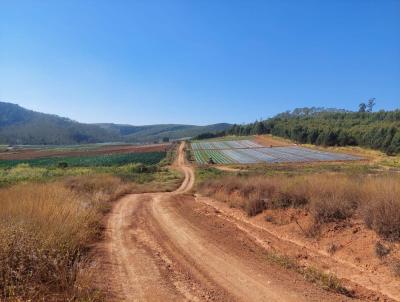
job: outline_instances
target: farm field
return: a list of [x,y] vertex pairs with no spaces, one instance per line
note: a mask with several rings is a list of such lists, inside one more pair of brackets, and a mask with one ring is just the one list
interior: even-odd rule
[[113,166],[118,166],[133,163],[140,163],[148,165],[153,165],[159,163],[166,156],[166,152],[147,152],[141,153],[135,152],[137,153],[115,154],[108,154],[92,156],[80,157],[75,156],[73,157],[52,157],[16,160],[0,160],[0,168],[11,168],[21,164],[27,164],[33,167],[47,167],[56,166],[61,163],[65,163],[68,167],[90,167]]
[[[141,145],[143,146],[124,145],[96,145],[88,145],[74,146],[75,150],[61,151],[57,148],[53,148],[49,149],[45,146],[38,150],[26,149],[15,151],[0,152],[0,155],[5,155],[6,159],[0,158],[0,187],[8,186],[22,182],[37,181],[48,181],[65,177],[89,175],[106,174],[113,175],[121,178],[139,183],[144,183],[152,181],[160,176],[172,174],[169,168],[162,168],[169,163],[174,155],[174,144]],[[60,146],[61,149],[66,146]]]
[[192,145],[192,149],[195,150],[205,150],[203,149],[209,150],[216,149],[220,150],[225,149],[239,149],[252,148],[256,148],[265,147],[251,140],[233,140],[231,141],[221,141],[199,142],[193,142]]
[[358,160],[362,158],[356,156],[347,154],[322,151],[296,146],[266,147],[256,142],[249,140],[239,140],[235,141],[198,142],[192,143],[193,156],[198,164],[207,164],[210,158],[217,164],[237,164],[268,163],[303,162],[326,161],[341,161]]
[[168,143],[164,144],[140,145],[126,145],[104,144],[97,144],[76,146],[61,146],[57,147],[51,146],[26,146],[22,147],[18,146],[12,150],[0,149],[0,160],[22,160],[39,158],[60,157],[74,157],[91,156],[109,154],[141,153],[152,152],[165,152],[169,150],[172,145]]

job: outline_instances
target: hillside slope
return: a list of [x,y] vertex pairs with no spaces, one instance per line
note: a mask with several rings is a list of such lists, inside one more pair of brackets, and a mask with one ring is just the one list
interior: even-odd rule
[[0,102],[0,143],[5,144],[65,144],[88,143],[92,143],[110,141],[114,141],[119,138],[106,130],[94,125],[80,123],[69,119],[53,115],[41,113],[25,109],[15,104]]
[[161,124],[141,126],[137,126],[113,124],[96,124],[116,135],[123,137],[123,141],[134,142],[157,141],[167,137],[170,139],[177,139],[181,138],[192,137],[205,132],[217,132],[229,129],[232,125],[225,123],[221,123],[204,126],[173,124]]
[[72,144],[111,142],[119,141],[120,142],[150,142],[157,141],[165,137],[172,139],[177,139],[185,137],[191,137],[203,132],[214,132],[227,129],[232,125],[228,124],[218,124],[206,126],[184,125],[179,125],[175,124],[138,126],[113,124],[90,124],[80,123],[73,120],[55,115],[41,113],[26,109],[18,105],[4,102],[0,102],[0,144],[47,144],[51,145]]

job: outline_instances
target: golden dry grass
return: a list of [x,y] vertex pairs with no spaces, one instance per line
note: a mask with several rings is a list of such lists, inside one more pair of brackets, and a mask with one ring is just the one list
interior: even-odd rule
[[400,176],[348,176],[340,174],[324,173],[311,175],[293,176],[282,175],[266,177],[261,176],[239,177],[228,176],[215,180],[205,181],[199,185],[199,191],[204,194],[228,203],[230,206],[244,209],[249,216],[257,214],[268,208],[305,207],[312,215],[316,224],[345,219],[359,213],[367,225],[383,237],[387,239],[400,240]]
[[263,145],[268,146],[275,146],[273,147],[281,146],[285,146],[294,145],[295,143],[287,139],[282,138],[274,136],[267,134],[263,135],[256,135],[254,138],[255,141]]
[[89,244],[98,238],[101,228],[101,220],[103,213],[109,209],[108,202],[131,190],[130,186],[123,183],[116,177],[103,175],[90,178],[71,178],[64,182],[59,181],[45,184],[22,184],[0,190],[0,300],[30,299],[34,301],[42,300],[47,301],[65,301],[85,297],[84,300],[91,300],[90,288],[77,287],[76,281],[78,276],[81,272]]

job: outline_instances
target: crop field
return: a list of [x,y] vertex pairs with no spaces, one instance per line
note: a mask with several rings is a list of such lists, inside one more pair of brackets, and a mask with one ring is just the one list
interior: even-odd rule
[[335,153],[316,150],[306,148],[297,146],[267,147],[249,140],[239,140],[235,141],[207,142],[198,142],[192,143],[192,148],[194,157],[197,163],[202,164],[207,164],[210,158],[217,164],[241,164],[264,163],[306,162],[323,161],[339,161],[358,160],[362,158],[351,155],[340,153]]
[[71,146],[15,146],[10,150],[0,148],[0,160],[23,160],[54,157],[77,157],[114,154],[142,153],[149,152],[166,152],[173,146],[169,143],[165,144],[139,145],[103,144],[75,145]]
[[166,152],[150,152],[140,153],[134,152],[136,153],[116,154],[111,154],[80,157],[56,157],[38,158],[22,160],[0,160],[0,168],[11,168],[23,163],[28,164],[33,167],[57,167],[61,163],[66,163],[70,167],[89,167],[112,166],[119,166],[131,163],[142,163],[148,165],[156,164],[166,157]]

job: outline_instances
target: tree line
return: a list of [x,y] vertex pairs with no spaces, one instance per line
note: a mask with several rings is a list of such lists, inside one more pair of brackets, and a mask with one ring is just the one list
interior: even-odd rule
[[[240,125],[236,124],[223,133],[212,134],[215,136],[230,135],[244,135],[269,134],[293,140],[299,143],[306,143],[327,146],[361,146],[381,150],[391,155],[400,153],[400,110],[372,112],[375,104],[375,99],[370,99],[367,104],[364,103],[360,104],[358,112],[348,111],[340,109],[313,108],[299,108],[279,114],[272,118],[248,124]],[[204,138],[209,138],[210,134],[203,134]]]

